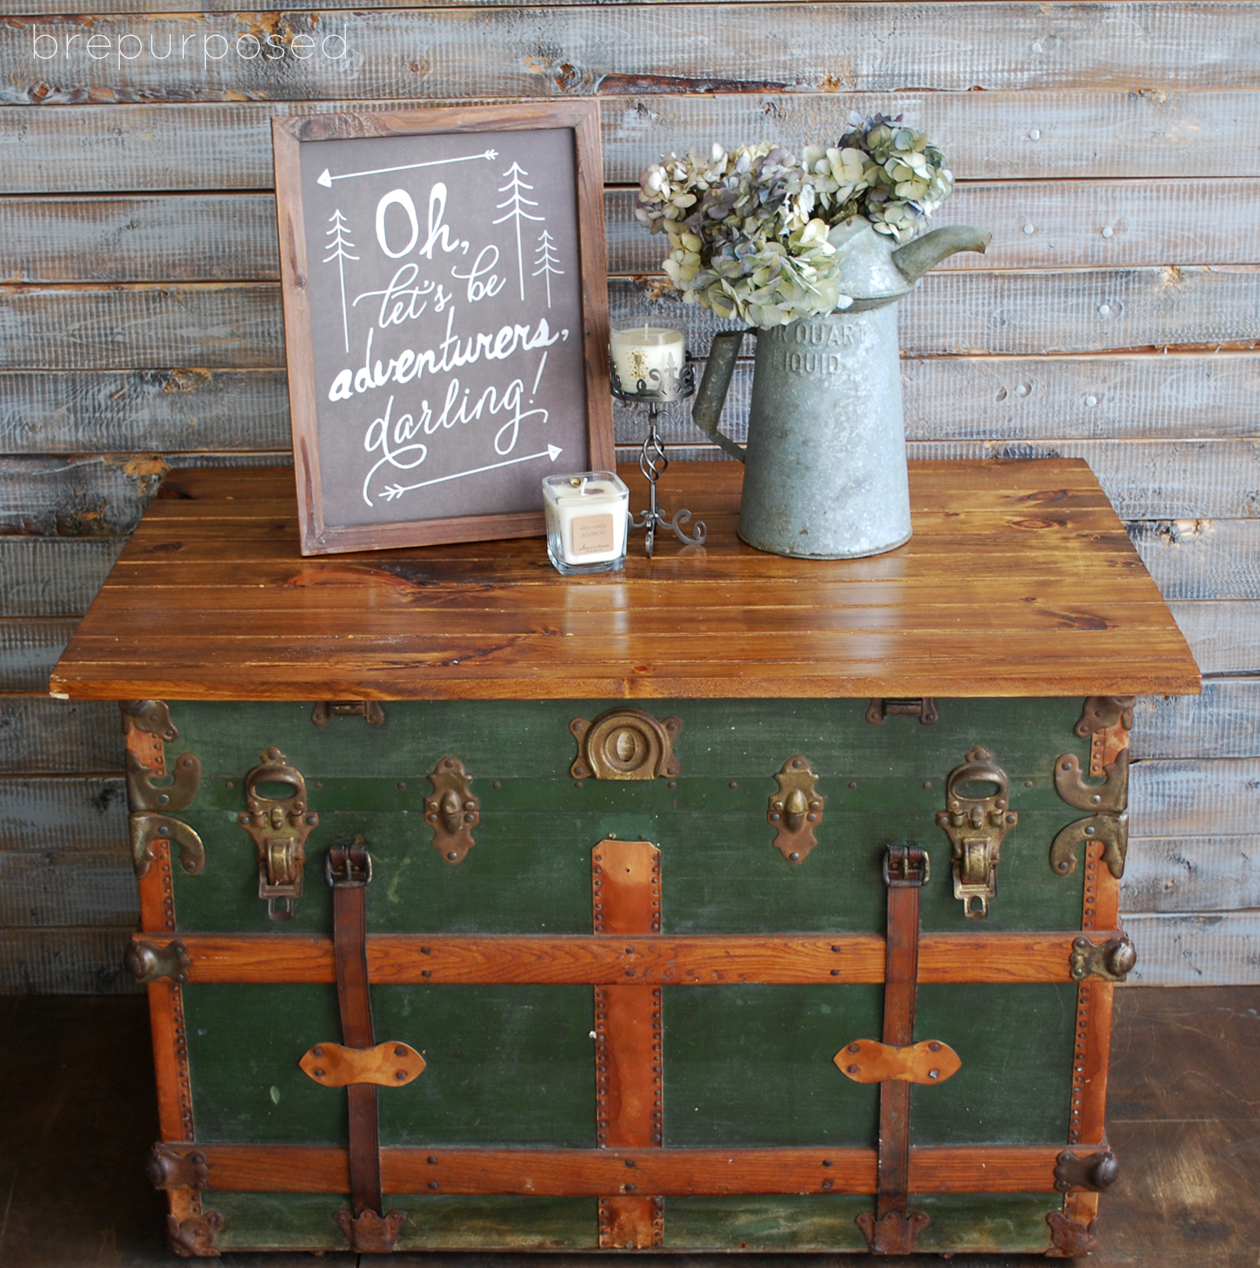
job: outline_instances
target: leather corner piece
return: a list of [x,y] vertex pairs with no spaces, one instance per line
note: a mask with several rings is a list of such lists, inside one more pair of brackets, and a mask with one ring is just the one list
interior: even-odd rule
[[426,1068],[426,1061],[413,1047],[397,1041],[387,1041],[370,1048],[356,1049],[333,1043],[325,1043],[314,1046],[299,1060],[299,1066],[308,1077],[325,1087],[340,1087],[364,1083],[387,1087],[402,1087],[414,1081]]
[[916,1242],[923,1229],[930,1223],[930,1217],[924,1213],[915,1211],[903,1216],[896,1212],[888,1212],[877,1220],[872,1212],[862,1212],[854,1219],[866,1239],[870,1253],[881,1255],[909,1254],[914,1252]]
[[1053,1210],[1047,1214],[1046,1221],[1050,1228],[1053,1249],[1046,1252],[1046,1258],[1072,1258],[1088,1255],[1097,1249],[1098,1240],[1094,1232],[1096,1221],[1092,1221],[1088,1226],[1070,1217],[1063,1210]]
[[204,1153],[198,1150],[180,1151],[162,1143],[154,1144],[150,1159],[146,1166],[146,1175],[156,1190],[186,1188],[202,1191],[208,1187],[209,1167]]
[[402,1225],[407,1219],[406,1212],[396,1210],[388,1212],[383,1216],[370,1209],[366,1209],[356,1217],[348,1210],[335,1211],[333,1217],[346,1237],[351,1251],[356,1253],[387,1254],[395,1251],[397,1238]]
[[220,1251],[214,1247],[214,1240],[223,1223],[223,1216],[214,1210],[180,1221],[173,1215],[167,1216],[168,1236],[171,1248],[175,1254],[181,1257],[220,1257]]
[[832,1060],[846,1077],[858,1083],[904,1082],[928,1086],[945,1082],[961,1068],[962,1062],[954,1050],[940,1041],[922,1041],[912,1046],[896,1047],[873,1040],[857,1040],[845,1046]]
[[664,1240],[664,1213],[663,1198],[656,1196],[599,1198],[598,1209],[599,1249],[644,1250],[662,1248]]

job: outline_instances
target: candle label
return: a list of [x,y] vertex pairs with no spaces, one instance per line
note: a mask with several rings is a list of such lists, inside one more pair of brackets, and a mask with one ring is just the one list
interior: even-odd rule
[[574,517],[571,522],[572,542],[572,553],[578,556],[614,550],[615,539],[613,514],[605,513]]

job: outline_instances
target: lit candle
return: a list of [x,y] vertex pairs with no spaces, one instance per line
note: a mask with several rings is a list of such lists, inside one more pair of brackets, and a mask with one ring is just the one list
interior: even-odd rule
[[612,361],[623,393],[674,396],[686,361],[685,330],[680,323],[672,323],[659,319],[642,318],[615,323],[611,336]]
[[602,471],[566,476],[548,476],[543,482],[548,554],[554,566],[564,574],[618,571],[625,565],[629,489],[614,473]]

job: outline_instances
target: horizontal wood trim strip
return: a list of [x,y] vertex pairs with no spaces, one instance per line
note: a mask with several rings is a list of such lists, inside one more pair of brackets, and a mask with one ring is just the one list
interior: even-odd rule
[[[1203,183],[1156,181],[961,182],[933,224],[976,224],[991,229],[994,238],[983,256],[968,251],[949,258],[938,267],[956,269],[1252,264],[1260,257],[1260,179],[1235,179]],[[260,193],[196,194],[155,196],[0,197],[0,230],[6,282],[31,284],[261,281],[279,278],[274,197]],[[658,273],[667,248],[664,235],[650,235],[635,217],[638,189],[609,189],[604,195],[608,269],[613,274]]]
[[[600,104],[606,181],[633,185],[644,167],[667,152],[716,141],[730,147],[769,135],[794,148],[843,133],[849,113],[903,115],[906,123],[945,143],[953,170],[969,179],[1227,177],[1254,177],[1254,122],[1259,94],[1253,84],[1226,91],[1175,91],[1162,79],[1157,90],[1107,91],[1081,86],[1071,92],[1023,91],[969,93],[907,92],[894,88],[868,93],[839,92],[786,94],[744,91],[688,96],[644,88],[640,95],[606,97]],[[0,112],[0,138],[6,158],[5,189],[11,193],[268,190],[273,187],[271,117],[352,110],[421,108],[454,103],[432,98],[388,99],[379,94],[371,101],[341,99],[324,102],[248,101],[212,104],[129,104],[125,110],[92,105]],[[952,36],[959,18],[942,5],[941,22]]]
[[[657,1195],[712,1195],[814,1193],[875,1193],[877,1152],[868,1148],[684,1149],[467,1149],[388,1147],[381,1150],[383,1190],[388,1194],[524,1194],[538,1196],[607,1196],[630,1192]],[[167,1144],[170,1151],[182,1154],[194,1149],[206,1157],[209,1190],[332,1193],[348,1191],[349,1172],[347,1151],[324,1146],[222,1145]],[[911,1151],[910,1186],[912,1192],[969,1193],[1054,1192],[1054,1165],[1060,1146],[922,1147]]]
[[[1044,437],[1076,440],[1252,437],[1260,427],[1260,353],[1236,352],[1025,357],[980,356],[907,358],[901,363],[908,438],[914,441],[1037,441]],[[238,370],[0,371],[0,454],[77,454],[126,452],[143,440],[150,452],[198,454],[227,450],[266,453],[290,446],[287,384],[282,369]],[[727,398],[721,430],[743,442],[753,373],[748,361],[739,364]],[[614,410],[619,444],[639,444],[646,430],[642,417],[618,403]],[[707,443],[688,416],[664,422],[661,431],[666,443]],[[1170,597],[1257,597],[1260,581],[1253,579],[1256,595],[1185,594]],[[1235,573],[1224,563],[1218,568],[1222,584]]]
[[[1252,87],[1255,49],[1238,31],[1254,28],[1256,5],[1133,0],[1120,10],[1109,4],[952,3],[914,6],[862,3],[808,7],[757,4],[652,6],[650,19],[639,6],[544,7],[532,10],[526,22],[512,9],[419,9],[408,12],[288,12],[265,27],[281,36],[285,56],[161,56],[168,41],[180,53],[190,24],[172,15],[10,20],[0,44],[0,100],[16,106],[248,98],[376,100],[404,96],[420,85],[428,96],[685,93],[740,90],[896,92],[905,85],[941,92],[1026,89],[1127,90],[1146,84],[1172,89]],[[64,41],[74,33],[104,37],[114,49],[123,35],[135,35],[150,56],[91,58],[81,46],[70,53]],[[192,28],[197,48],[217,34],[227,49],[249,29],[235,14],[207,14]],[[943,31],[967,31],[966,56],[940,56]],[[309,36],[308,57],[294,56],[294,38]],[[33,41],[42,34],[58,42],[41,41],[39,58],[32,56]],[[340,33],[344,49],[318,46]],[[876,57],[854,57],[853,49],[879,49]],[[399,48],[425,50],[403,57]]]
[[[900,305],[900,339],[910,355],[1081,353],[1185,345],[1250,345],[1260,340],[1260,271],[1233,265],[1220,268],[1140,268],[993,272],[965,270],[933,272]],[[278,283],[204,283],[152,285],[49,287],[0,287],[0,370],[122,370],[192,366],[211,369],[279,369],[283,363],[282,315]],[[687,317],[693,351],[703,356],[718,323],[711,313],[692,305],[681,311],[675,298],[663,298],[662,279],[611,279],[609,289],[612,317],[668,310]]]
[[[662,935],[587,935],[478,937],[374,934],[368,937],[368,970],[374,985],[518,983],[614,985],[717,985],[741,982],[775,984],[883,982],[885,939],[875,935],[844,934],[829,937],[773,935],[721,935],[678,937]],[[1002,983],[1069,981],[1070,946],[1078,931],[1021,934],[925,934],[921,941],[919,981]],[[188,934],[181,935],[192,961],[189,982],[265,982],[326,983],[335,981],[332,940],[302,936]],[[135,941],[148,940],[152,935],[136,934]]]

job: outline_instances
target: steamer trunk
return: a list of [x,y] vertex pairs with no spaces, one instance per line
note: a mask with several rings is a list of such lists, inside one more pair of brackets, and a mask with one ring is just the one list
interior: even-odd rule
[[[1135,691],[1196,691],[1194,662],[1082,463],[912,467],[917,540],[889,557],[821,564],[768,557],[734,542],[738,476],[717,464],[678,486],[710,521],[710,548],[629,565],[625,578],[561,579],[546,568],[540,543],[502,543],[301,561],[287,474],[192,473],[152,507],[57,672],[66,694],[122,697],[142,920],[128,963],[149,985],[162,1125],[150,1172],[170,1196],[172,1243],[185,1254],[254,1250],[1028,1251],[1064,1256],[1090,1249],[1099,1193],[1116,1175],[1103,1124],[1112,989],[1132,962],[1117,910],[1127,805],[1128,730]],[[995,603],[938,589],[970,559],[985,559]],[[1083,559],[1105,580],[1098,606],[1079,587]]]

